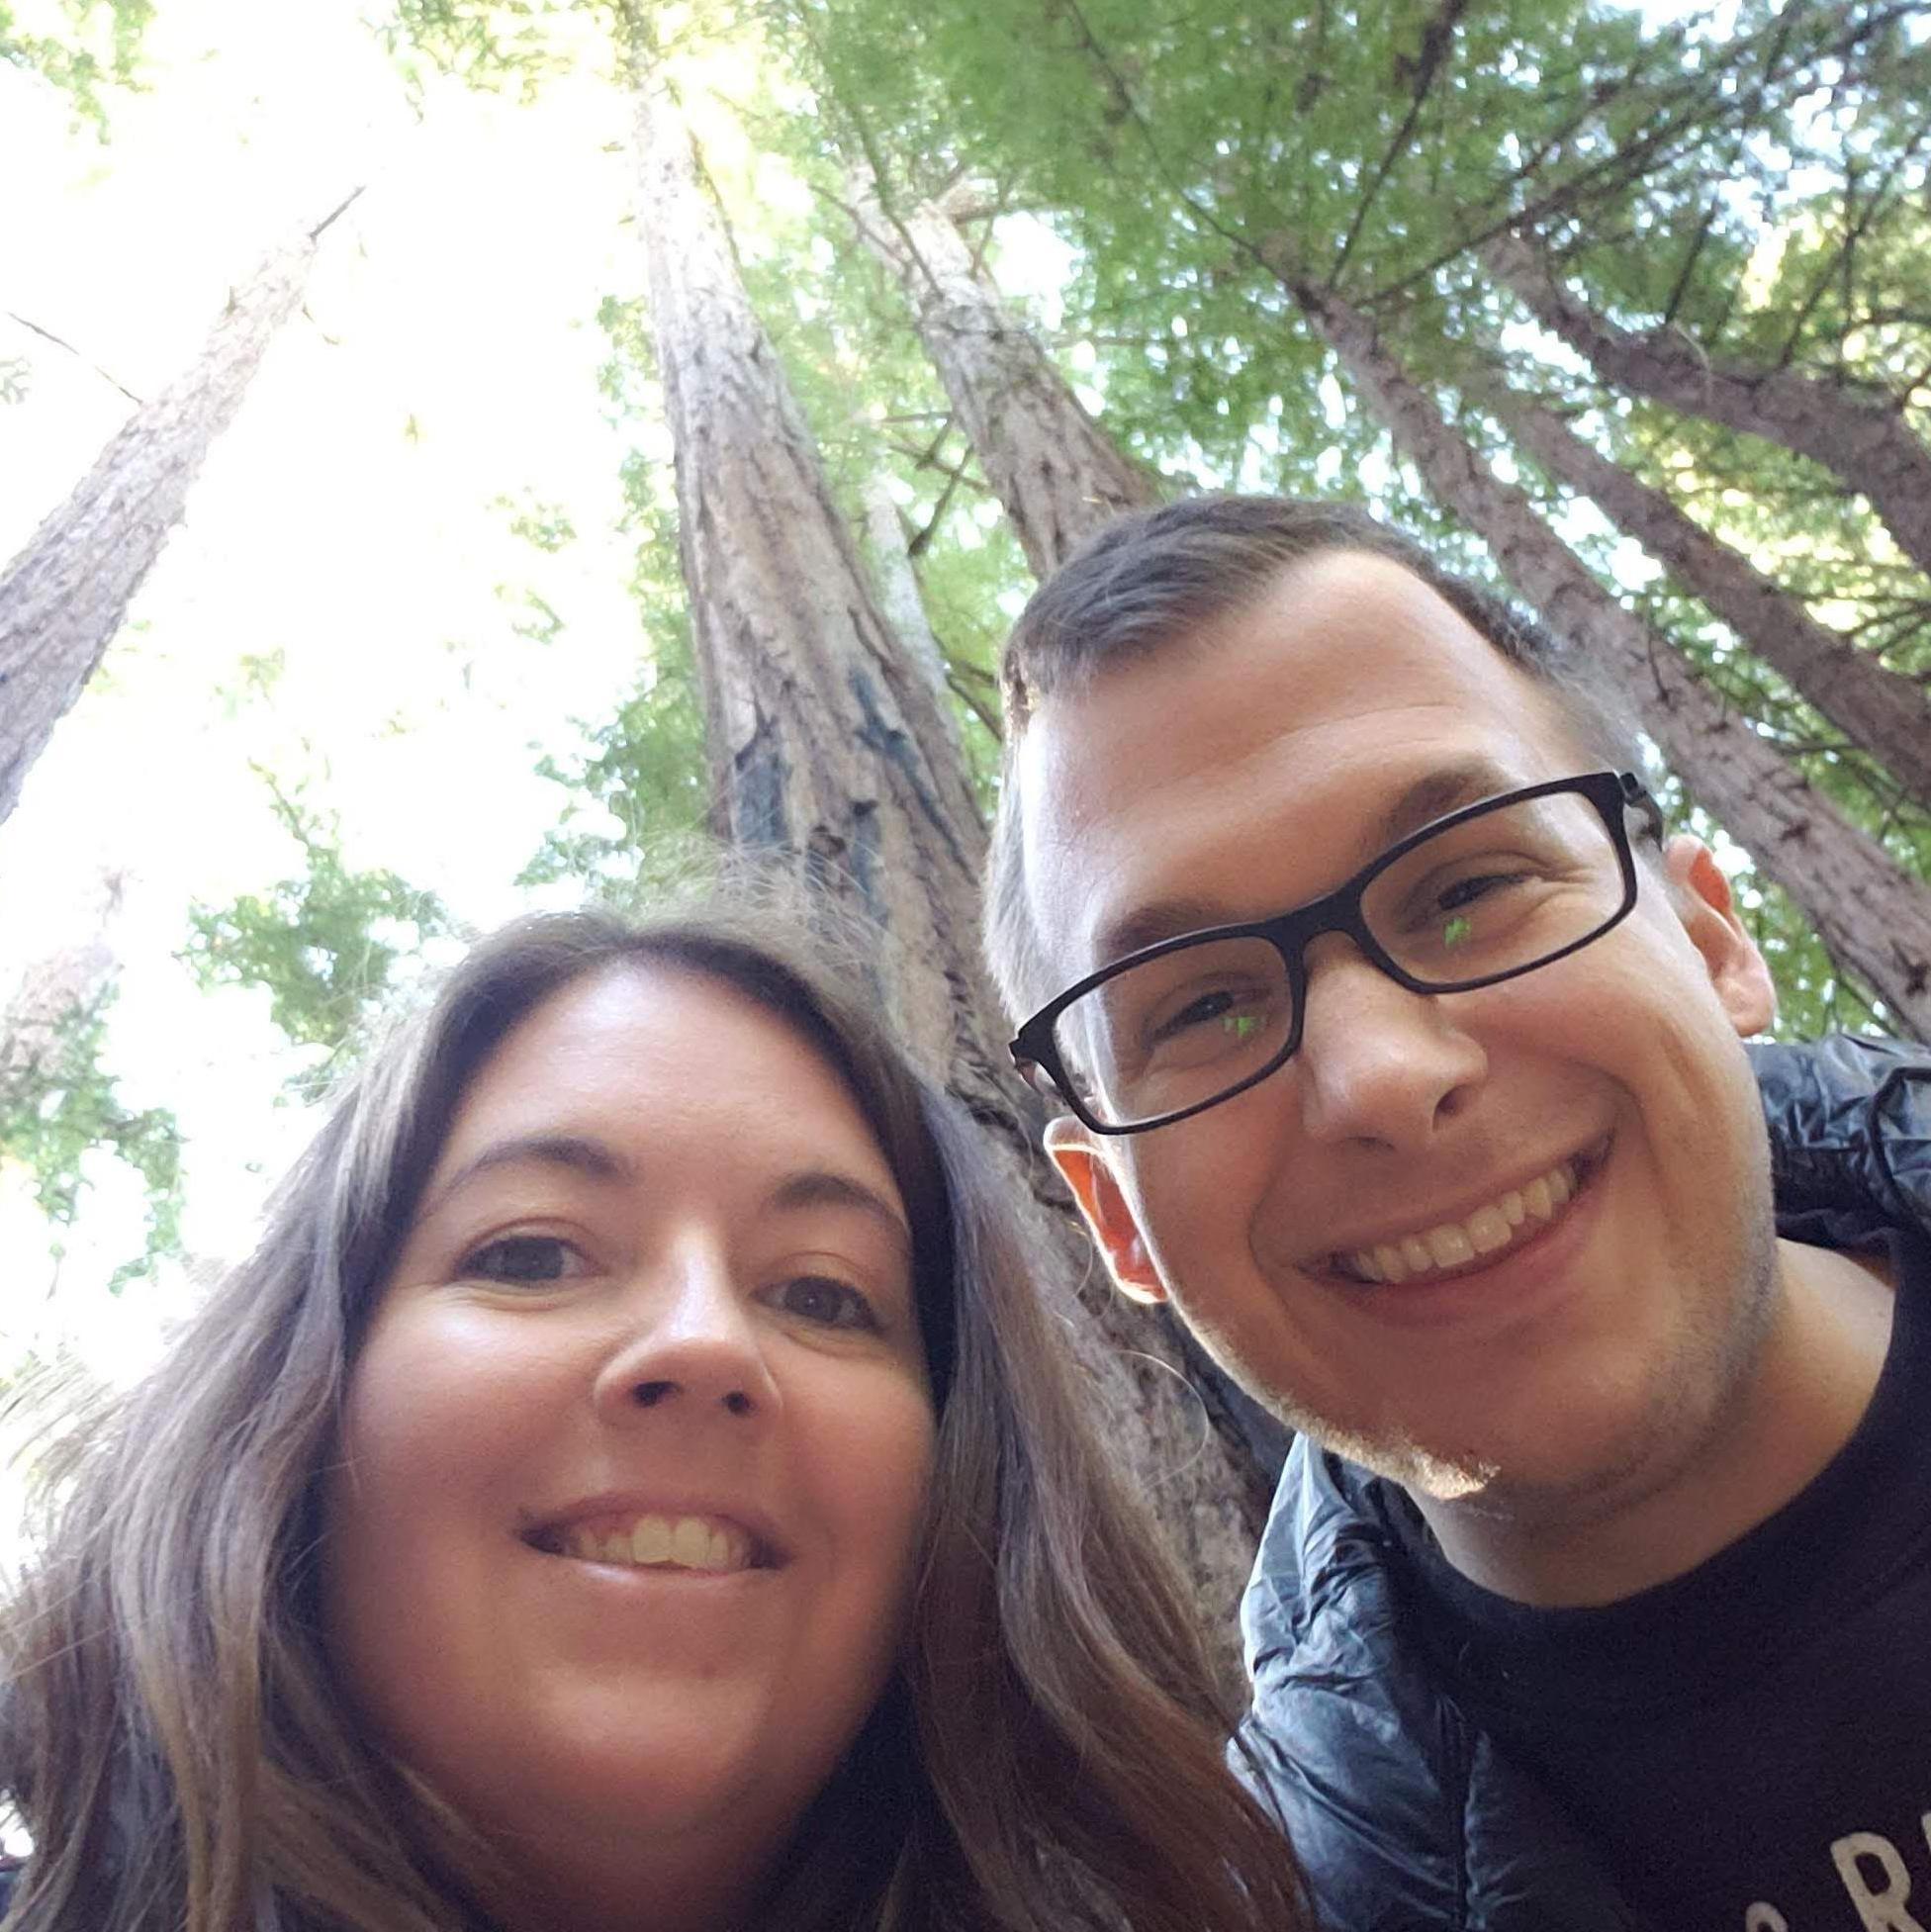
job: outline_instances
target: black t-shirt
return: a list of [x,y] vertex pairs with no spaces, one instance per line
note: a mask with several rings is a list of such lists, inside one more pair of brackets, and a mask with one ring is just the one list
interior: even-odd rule
[[1867,1415],[1838,1457],[1783,1510],[1689,1575],[1603,1609],[1529,1610],[1479,1589],[1449,1567],[1406,1495],[1378,1484],[1420,1589],[1416,1608],[1435,1662],[1467,1708],[1524,1768],[1533,1770],[1603,1851],[1631,1903],[1673,1932],[1931,1932],[1931,1244],[1898,1235],[1892,1248],[1897,1296],[1887,1356]]

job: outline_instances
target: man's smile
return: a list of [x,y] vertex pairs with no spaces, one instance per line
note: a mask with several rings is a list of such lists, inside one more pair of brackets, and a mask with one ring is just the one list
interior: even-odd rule
[[1602,1164],[1609,1146],[1607,1137],[1587,1149],[1551,1164],[1518,1185],[1505,1188],[1469,1211],[1332,1250],[1321,1258],[1318,1271],[1364,1283],[1397,1285],[1409,1281],[1446,1280],[1492,1263],[1556,1223]]

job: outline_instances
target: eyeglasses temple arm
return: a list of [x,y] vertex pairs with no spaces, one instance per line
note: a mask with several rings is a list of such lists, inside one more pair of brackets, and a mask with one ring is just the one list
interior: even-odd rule
[[1643,817],[1648,834],[1659,847],[1663,844],[1666,827],[1666,822],[1661,808],[1642,781],[1633,773],[1625,772],[1618,775],[1625,806],[1640,813]]

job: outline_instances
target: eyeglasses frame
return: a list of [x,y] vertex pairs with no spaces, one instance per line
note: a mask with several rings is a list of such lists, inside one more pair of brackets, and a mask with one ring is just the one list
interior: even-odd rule
[[[1365,959],[1404,989],[1425,995],[1475,990],[1540,969],[1598,941],[1627,917],[1637,901],[1637,875],[1625,813],[1632,809],[1645,815],[1647,833],[1661,847],[1664,829],[1663,812],[1637,774],[1604,770],[1515,789],[1455,810],[1407,835],[1331,892],[1268,919],[1201,929],[1159,941],[1116,960],[1062,991],[1022,1024],[1008,1048],[1019,1073],[1037,1087],[1042,1075],[1087,1129],[1104,1136],[1126,1136],[1175,1124],[1229,1100],[1270,1076],[1296,1053],[1304,1032],[1308,984],[1305,949],[1317,939],[1337,931],[1352,940]],[[1372,934],[1362,913],[1363,897],[1374,879],[1418,846],[1462,823],[1506,807],[1567,792],[1579,793],[1598,810],[1615,848],[1623,878],[1623,899],[1613,915],[1586,935],[1530,964],[1465,980],[1423,980],[1404,969]],[[1065,1009],[1120,973],[1173,953],[1214,942],[1251,938],[1266,940],[1281,956],[1293,1004],[1293,1023],[1288,1041],[1265,1065],[1215,1097],[1145,1121],[1112,1125],[1096,1118],[1078,1097],[1052,1033]]]

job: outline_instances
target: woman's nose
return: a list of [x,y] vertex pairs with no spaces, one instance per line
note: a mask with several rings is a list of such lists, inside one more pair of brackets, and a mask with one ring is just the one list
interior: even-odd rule
[[626,1422],[641,1412],[669,1408],[692,1424],[701,1417],[770,1418],[779,1407],[779,1391],[766,1356],[766,1336],[738,1280],[715,1251],[690,1248],[652,1267],[624,1299],[621,1327],[596,1372],[595,1405],[609,1421]]

